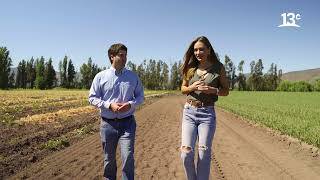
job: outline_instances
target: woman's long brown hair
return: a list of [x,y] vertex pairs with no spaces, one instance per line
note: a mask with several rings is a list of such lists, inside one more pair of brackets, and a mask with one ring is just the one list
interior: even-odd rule
[[210,42],[207,37],[203,36],[198,37],[192,41],[187,50],[184,56],[183,60],[184,62],[181,68],[182,70],[182,74],[184,78],[184,79],[189,80],[189,78],[193,75],[199,64],[199,62],[196,58],[194,54],[194,46],[196,42],[202,42],[210,51],[208,59],[210,61],[213,63],[219,61],[213,48]]

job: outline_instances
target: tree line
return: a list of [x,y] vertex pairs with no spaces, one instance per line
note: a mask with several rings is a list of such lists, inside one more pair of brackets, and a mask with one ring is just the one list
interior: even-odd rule
[[[71,59],[66,56],[59,63],[59,70],[57,74],[52,64],[53,61],[50,57],[47,61],[42,55],[40,58],[32,58],[29,60],[23,60],[19,62],[16,71],[11,71],[12,61],[9,55],[9,50],[5,47],[0,47],[0,89],[11,89],[15,88],[32,89],[51,89],[56,87],[60,87],[70,89],[74,88],[83,89],[89,89],[96,74],[107,67],[98,67],[90,57],[87,62],[81,65],[79,72],[77,72]],[[127,64],[127,68],[137,73],[146,89],[155,90],[175,89],[179,89],[182,82],[180,73],[179,72],[179,67],[181,66],[181,62],[175,62],[170,69],[168,64],[161,60],[158,61],[150,59],[151,60],[144,60],[140,65],[136,65],[130,61]]]
[[[251,61],[249,65],[250,65],[250,74],[244,74],[243,70],[245,62],[244,59],[240,61],[236,69],[236,67],[230,58],[226,54],[225,58],[224,65],[226,71],[226,75],[229,81],[231,90],[236,88],[241,91],[245,90],[248,91],[275,91],[280,83],[281,82],[282,70],[277,68],[276,64],[272,63],[269,69],[266,73],[262,73],[264,68],[262,59],[258,59],[257,61]],[[238,75],[235,71],[238,70]]]
[[[0,47],[0,89],[20,88],[41,89],[51,89],[57,87],[68,88],[89,89],[93,79],[97,73],[107,68],[97,66],[90,57],[86,63],[82,63],[79,72],[77,72],[71,59],[66,56],[59,62],[59,70],[57,74],[52,64],[53,60],[50,58],[47,60],[43,57],[27,60],[23,60],[18,63],[16,74],[11,70],[12,62],[9,51],[6,47]],[[262,59],[250,62],[250,73],[246,74],[243,72],[245,61],[241,60],[237,67],[230,58],[226,54],[223,62],[230,85],[230,89],[236,89],[242,91],[273,91],[277,90],[284,91],[317,91],[320,87],[320,80],[313,85],[307,82],[292,83],[285,81],[281,81],[282,70],[278,68],[276,64],[272,63],[266,73],[263,73],[264,67]],[[148,59],[137,65],[128,60],[127,68],[133,71],[138,75],[146,89],[153,90],[179,90],[182,82],[181,68],[181,61],[175,62],[169,65],[163,60],[158,60]],[[221,61],[219,55],[217,54],[219,60]]]
[[[236,89],[240,91],[246,90],[247,91],[278,91],[299,92],[303,92],[320,91],[320,79],[314,80],[316,81],[312,83],[305,81],[293,82],[281,80],[282,74],[282,70],[278,68],[276,64],[272,63],[266,73],[263,73],[264,66],[261,58],[256,61],[251,61],[249,65],[250,65],[250,72],[246,76],[243,72],[243,68],[245,61],[241,60],[236,68],[234,64],[227,55],[225,57],[224,66],[226,70],[226,74],[230,84],[230,89]],[[236,75],[236,69],[239,72]]]

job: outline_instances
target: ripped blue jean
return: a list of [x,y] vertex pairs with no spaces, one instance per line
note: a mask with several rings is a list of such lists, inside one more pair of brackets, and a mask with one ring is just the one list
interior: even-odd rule
[[[183,164],[187,180],[208,180],[210,172],[211,152],[211,148],[214,135],[216,128],[216,117],[214,107],[204,107],[200,108],[194,107],[186,103],[184,107],[183,113],[182,124],[182,132],[181,157]],[[197,166],[195,167],[194,157],[195,155],[195,145],[198,138],[198,157]]]

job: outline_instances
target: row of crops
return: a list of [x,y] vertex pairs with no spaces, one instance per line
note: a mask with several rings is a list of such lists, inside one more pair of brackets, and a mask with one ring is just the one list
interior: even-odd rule
[[[59,110],[63,110],[77,108],[90,105],[88,103],[88,90],[48,90],[44,91],[38,90],[16,90],[12,91],[0,91],[0,118],[1,122],[6,123],[10,123],[21,118],[38,114],[42,114],[51,112],[55,112]],[[156,94],[165,93],[167,91],[146,91],[144,96],[148,96]]]
[[[246,118],[280,131],[284,133],[320,147],[320,93],[314,92],[307,93],[295,92],[246,92],[232,91],[228,97],[220,97],[217,105],[227,110]],[[65,110],[75,109],[89,105],[87,100],[88,94],[88,90],[49,90],[45,91],[35,90],[16,90],[12,91],[0,91],[0,120],[4,123],[8,123],[36,115],[50,113]],[[158,94],[167,93],[167,91],[145,91],[145,97]]]
[[320,147],[320,93],[314,92],[307,93],[297,92],[246,92],[232,91],[228,97],[220,97],[217,105],[227,110],[258,123],[263,124],[273,129],[278,130],[283,133],[300,139],[315,146]]
[[[88,90],[69,90],[58,89],[54,90],[47,90],[43,91],[37,90],[20,90],[0,91],[0,131],[1,135],[0,142],[0,180],[12,175],[36,161],[40,161],[53,151],[59,150],[69,146],[81,140],[89,135],[99,131],[99,117],[98,108],[89,105],[88,100]],[[145,98],[157,94],[167,93],[164,91],[145,91]]]

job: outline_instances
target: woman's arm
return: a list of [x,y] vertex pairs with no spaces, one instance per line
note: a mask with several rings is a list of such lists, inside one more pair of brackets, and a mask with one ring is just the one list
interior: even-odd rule
[[228,80],[226,76],[225,68],[223,66],[221,69],[220,76],[219,80],[222,87],[221,90],[220,88],[217,94],[219,96],[227,96],[229,93],[229,84]]
[[197,81],[192,84],[193,85],[188,86],[188,82],[190,81],[183,79],[182,85],[181,86],[181,90],[182,94],[188,94],[192,92],[193,91],[198,90],[198,88],[202,83],[203,82]]

